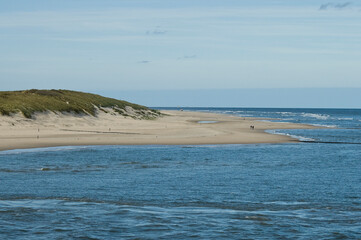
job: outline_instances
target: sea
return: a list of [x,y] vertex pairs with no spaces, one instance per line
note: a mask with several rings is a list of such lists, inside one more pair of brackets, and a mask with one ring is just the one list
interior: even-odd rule
[[198,111],[222,113],[245,117],[258,117],[268,121],[304,123],[328,128],[303,130],[269,130],[270,134],[283,134],[299,139],[299,143],[267,144],[176,146],[77,146],[0,151],[0,239],[361,239],[361,109],[301,109],[249,108],[183,108],[184,111]]

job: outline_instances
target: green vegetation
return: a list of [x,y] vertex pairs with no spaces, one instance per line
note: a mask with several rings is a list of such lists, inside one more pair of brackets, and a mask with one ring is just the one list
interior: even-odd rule
[[[31,89],[33,90],[17,91],[0,91],[0,115],[9,115],[20,112],[27,118],[32,118],[34,113],[50,111],[54,112],[82,114],[91,115],[95,116],[97,113],[97,109],[107,113],[110,108],[114,111],[124,116],[131,116],[135,118],[150,119],[158,117],[160,114],[158,111],[149,109],[146,107],[120,100],[103,97],[99,95],[67,90],[43,90]],[[129,109],[131,109],[132,114],[129,114]]]

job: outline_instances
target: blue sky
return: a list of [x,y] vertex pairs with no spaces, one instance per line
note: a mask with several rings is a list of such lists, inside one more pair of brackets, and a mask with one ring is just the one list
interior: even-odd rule
[[[196,90],[217,90],[238,89],[275,89],[340,88],[361,89],[361,1],[279,0],[128,0],[64,0],[60,1],[42,0],[14,0],[10,1],[0,0],[0,90],[10,90],[34,88],[57,88],[106,93],[112,93],[112,97],[120,97],[115,92],[159,91],[164,90],[188,91],[194,95]],[[181,105],[181,98],[164,103]],[[224,102],[224,105],[236,106],[241,104]],[[335,99],[330,99],[330,107],[336,104]],[[144,101],[139,93],[139,97],[134,101]],[[346,93],[344,107],[348,106]]]

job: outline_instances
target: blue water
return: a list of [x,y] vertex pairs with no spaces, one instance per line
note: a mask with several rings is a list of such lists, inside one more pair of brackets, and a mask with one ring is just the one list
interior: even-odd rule
[[287,109],[208,109],[197,110],[228,113],[246,117],[263,117],[273,121],[285,121],[333,126],[337,128],[317,130],[275,130],[276,134],[287,134],[309,140],[299,143],[281,144],[220,145],[202,146],[99,146],[67,147],[6,151],[0,152],[0,239],[217,239],[361,239],[361,110]]

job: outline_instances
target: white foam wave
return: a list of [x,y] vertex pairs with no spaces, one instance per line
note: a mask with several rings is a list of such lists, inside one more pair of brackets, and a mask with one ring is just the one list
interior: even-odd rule
[[316,140],[314,139],[305,137],[296,135],[294,135],[286,133],[277,132],[276,130],[266,130],[267,133],[278,135],[288,136],[292,138],[297,139],[300,141],[304,141],[311,142]]
[[292,112],[276,112],[274,113],[288,116],[295,116],[296,114]]
[[326,120],[330,118],[330,116],[326,114],[322,114],[306,113],[302,113],[301,115],[304,117],[308,117],[315,118],[321,120]]
[[309,202],[304,202],[292,201],[288,202],[282,201],[275,201],[271,202],[265,202],[262,204],[269,204],[284,205],[302,205],[309,204]]
[[309,124],[311,125],[319,127],[335,128],[337,128],[337,125],[333,125],[319,124]]
[[0,155],[13,154],[31,153],[34,152],[50,152],[72,150],[76,150],[88,148],[91,146],[62,146],[60,147],[53,147],[37,148],[21,149],[17,149],[0,151]]

